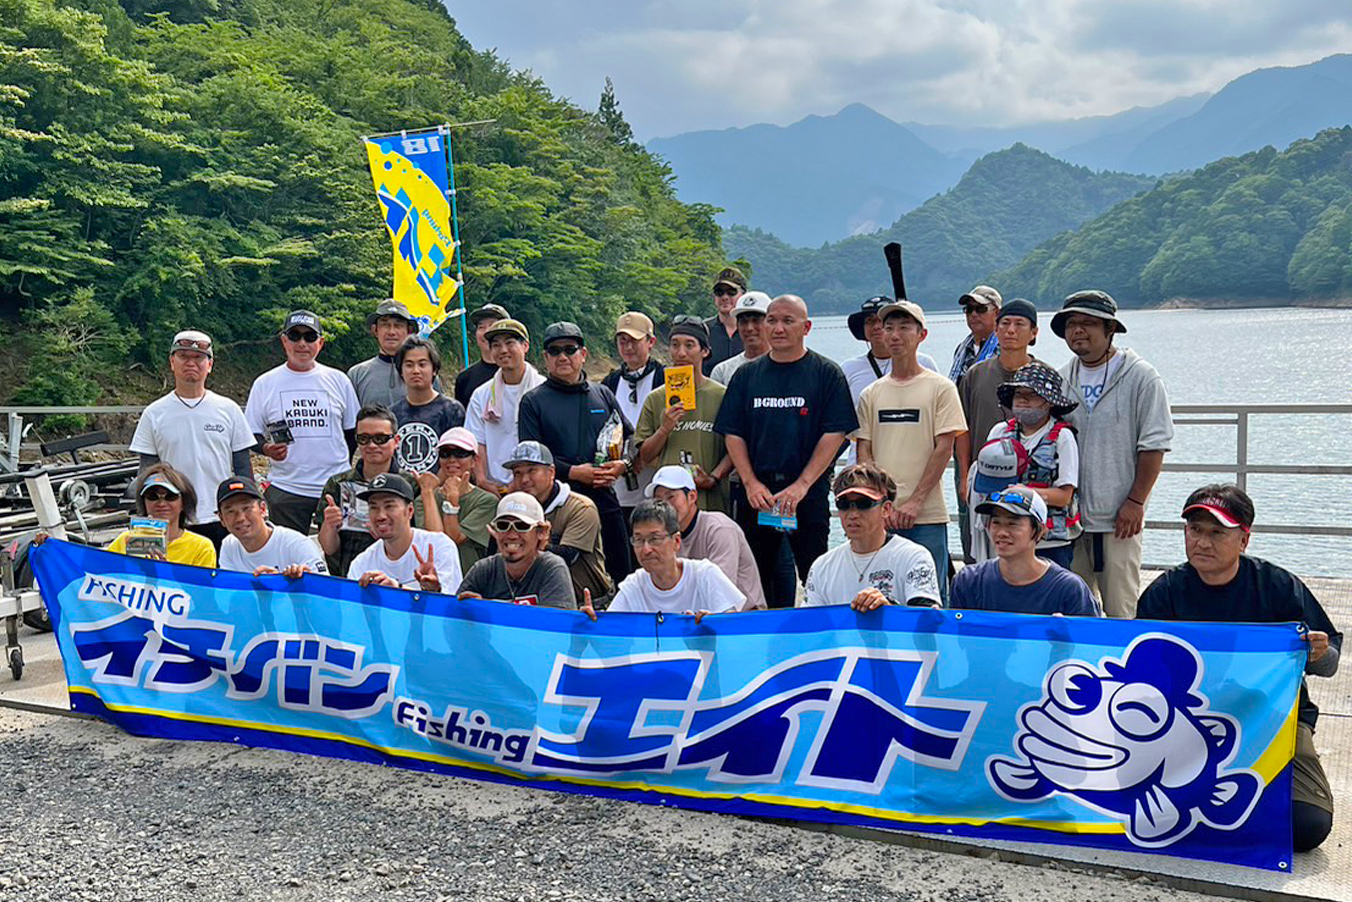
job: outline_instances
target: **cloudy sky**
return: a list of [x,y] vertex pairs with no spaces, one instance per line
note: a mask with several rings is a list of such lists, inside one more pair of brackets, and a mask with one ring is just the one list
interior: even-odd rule
[[533,70],[556,92],[594,109],[606,75],[614,80],[620,104],[640,140],[692,130],[770,122],[784,125],[811,113],[830,114],[857,100],[899,121],[962,125],[1023,123],[1113,113],[1219,87],[1255,67],[1304,64],[1330,54],[1352,51],[1352,4],[1342,0],[580,0],[446,0],[463,33],[478,48],[494,48],[516,68]]

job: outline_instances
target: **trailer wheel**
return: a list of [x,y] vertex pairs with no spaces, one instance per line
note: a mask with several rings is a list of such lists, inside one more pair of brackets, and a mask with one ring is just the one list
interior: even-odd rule
[[24,661],[22,647],[14,647],[9,649],[9,667],[15,681],[21,680],[24,667]]

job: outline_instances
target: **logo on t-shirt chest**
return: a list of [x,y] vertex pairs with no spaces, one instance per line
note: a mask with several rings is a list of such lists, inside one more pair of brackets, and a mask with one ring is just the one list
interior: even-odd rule
[[439,437],[432,427],[422,422],[409,422],[400,427],[396,433],[397,447],[396,458],[398,466],[402,469],[417,473],[430,472],[438,467],[438,453],[437,442]]
[[791,410],[797,407],[799,415],[805,416],[809,414],[809,409],[806,398],[802,396],[785,396],[781,397],[757,397],[752,399],[752,410]]
[[883,424],[918,424],[921,420],[921,414],[919,408],[902,408],[900,409],[883,409],[878,411],[878,423]]

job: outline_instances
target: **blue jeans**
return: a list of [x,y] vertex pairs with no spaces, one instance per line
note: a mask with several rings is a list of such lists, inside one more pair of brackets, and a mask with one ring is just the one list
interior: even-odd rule
[[948,576],[950,564],[947,528],[946,524],[917,525],[905,530],[889,530],[892,534],[901,536],[920,545],[930,552],[935,564],[940,596],[943,606],[948,607],[949,591]]

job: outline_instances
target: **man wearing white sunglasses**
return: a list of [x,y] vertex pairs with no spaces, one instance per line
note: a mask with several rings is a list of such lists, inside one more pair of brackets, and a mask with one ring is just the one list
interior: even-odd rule
[[547,550],[550,527],[539,501],[527,492],[508,493],[498,502],[496,516],[490,524],[490,532],[498,544],[498,553],[477,561],[470,569],[460,586],[459,597],[501,600],[523,605],[544,606],[577,610],[570,571],[563,558]]

